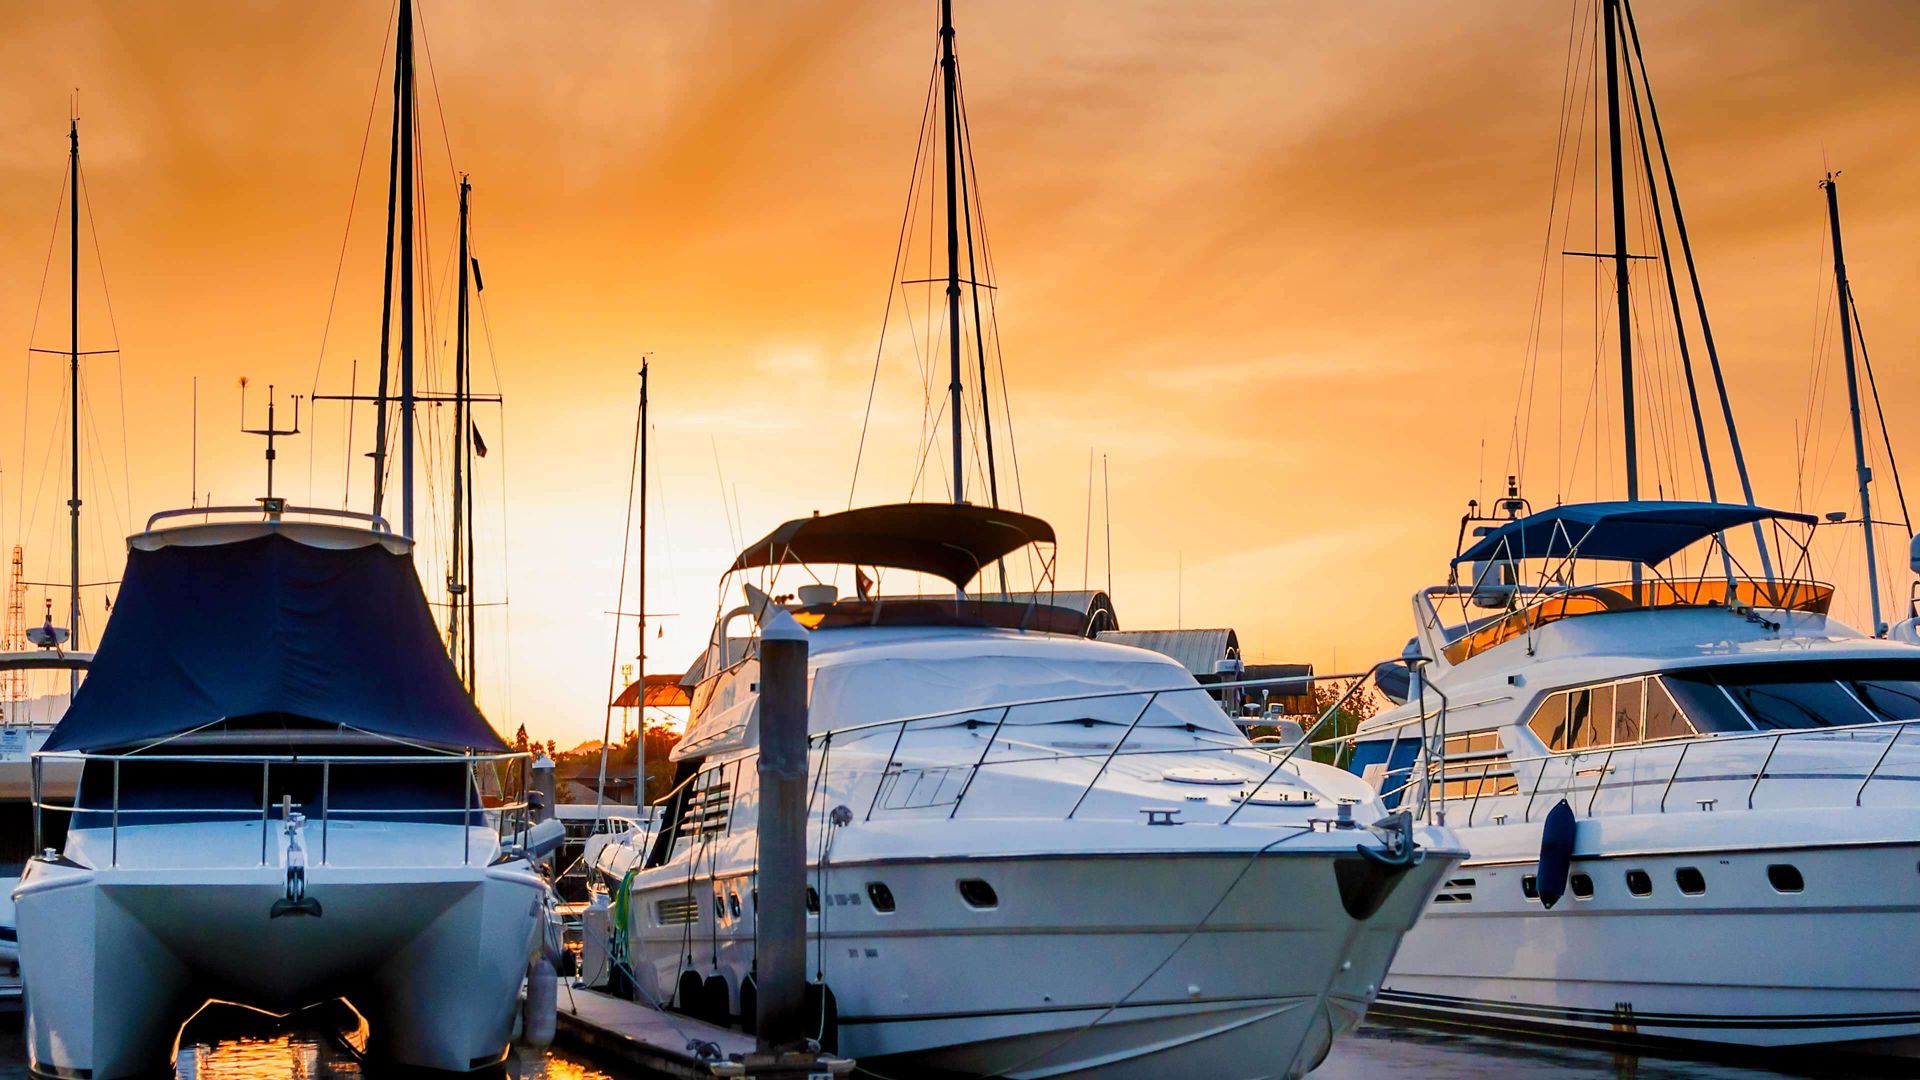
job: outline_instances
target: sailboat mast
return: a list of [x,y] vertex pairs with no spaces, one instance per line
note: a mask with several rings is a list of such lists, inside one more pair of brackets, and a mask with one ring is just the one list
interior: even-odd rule
[[465,518],[466,508],[468,425],[467,395],[469,283],[468,243],[469,181],[463,176],[459,185],[458,258],[459,262],[456,325],[454,388],[454,439],[452,467],[451,552],[448,571],[450,651],[471,695],[477,690],[471,669],[470,613],[471,599],[462,607],[468,585],[463,579],[465,567],[466,530],[470,525]]
[[375,400],[376,404],[375,445],[372,458],[372,513],[377,516],[383,515],[387,453],[387,422],[389,403],[392,313],[396,217],[398,190],[403,170],[400,136],[400,121],[407,97],[404,87],[405,65],[396,57],[393,97],[393,119],[390,135],[389,183],[387,205],[378,376]]
[[415,383],[414,328],[414,128],[413,16],[411,0],[399,0],[399,46],[397,50],[400,95],[396,106],[399,116],[400,172],[401,348],[401,397],[402,533],[409,538],[414,537],[414,500],[413,483]]
[[[80,516],[82,504],[80,494],[80,405],[78,278],[79,242],[79,143],[77,131],[77,117],[70,117],[70,176],[69,180],[70,238],[70,417],[70,516],[69,639],[76,650],[80,645]],[[78,669],[70,672],[70,696],[77,689]]]
[[1836,296],[1840,312],[1841,337],[1846,374],[1862,526],[1865,543],[1866,566],[1871,607],[1872,635],[1878,638],[1883,632],[1881,603],[1870,494],[1871,470],[1866,458],[1858,380],[1856,368],[1850,286],[1846,273],[1837,196],[1837,183],[1834,174],[1829,174],[1823,183],[1827,200],[1833,249]]
[[950,384],[949,388],[954,502],[964,503],[961,330],[961,316],[956,158],[957,154],[956,109],[956,73],[951,0],[941,0],[941,62],[943,73],[943,103],[946,156],[945,166],[948,270],[946,291],[949,313]]
[[646,758],[644,736],[646,703],[645,699],[647,606],[646,574],[648,491],[647,453],[648,449],[649,363],[644,359],[641,371],[639,454],[639,552],[638,569],[636,683],[640,690],[635,733],[635,804],[637,811],[645,807]]
[[1619,93],[1617,27],[1619,19],[1619,0],[1604,0],[1604,36],[1607,83],[1613,222],[1613,260],[1615,269],[1621,378],[1627,496],[1630,501],[1638,500],[1637,429],[1636,425],[1629,283],[1629,257],[1626,234],[1623,155],[1621,129],[1621,101]]

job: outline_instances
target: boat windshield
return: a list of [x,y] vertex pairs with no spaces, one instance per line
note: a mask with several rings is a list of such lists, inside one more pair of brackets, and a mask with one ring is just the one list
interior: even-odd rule
[[1670,673],[1663,677],[1689,715],[1707,729],[1719,731],[1810,729],[1920,720],[1920,661],[1887,661],[1796,662],[1785,664],[1754,664]]

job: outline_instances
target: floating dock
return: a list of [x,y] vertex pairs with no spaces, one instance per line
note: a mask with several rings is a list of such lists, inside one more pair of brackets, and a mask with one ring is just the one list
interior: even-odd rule
[[[559,993],[557,1040],[584,1050],[596,1057],[662,1077],[709,1079],[716,1075],[713,1066],[754,1052],[754,1037],[682,1015],[663,1013],[653,1007],[594,990],[562,986]],[[688,1043],[709,1043],[718,1049],[718,1059],[703,1060]]]

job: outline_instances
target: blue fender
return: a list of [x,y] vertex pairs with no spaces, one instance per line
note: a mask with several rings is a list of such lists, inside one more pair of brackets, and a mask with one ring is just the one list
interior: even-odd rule
[[1537,868],[1536,884],[1537,894],[1545,908],[1550,909],[1565,895],[1576,834],[1576,817],[1566,800],[1562,799],[1548,812],[1543,825],[1540,856]]

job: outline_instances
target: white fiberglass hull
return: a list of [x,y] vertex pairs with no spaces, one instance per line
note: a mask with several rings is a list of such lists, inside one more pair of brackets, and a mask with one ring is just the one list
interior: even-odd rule
[[[1593,881],[1590,899],[1569,892],[1551,911],[1522,895],[1521,878],[1536,871],[1532,861],[1464,865],[1441,893],[1472,899],[1436,902],[1406,940],[1376,1006],[1384,1013],[1521,1032],[1551,1032],[1607,1041],[1707,1043],[1734,1049],[1820,1049],[1825,1054],[1920,1057],[1920,901],[1915,878],[1920,842],[1852,844],[1634,853],[1574,859],[1573,872]],[[1769,866],[1791,866],[1805,882],[1799,892],[1782,892],[1769,880]],[[1675,881],[1682,867],[1700,871],[1705,892],[1687,896]],[[1651,895],[1632,895],[1628,872],[1647,874]]]
[[[41,1074],[109,1080],[170,1067],[179,1027],[207,1000],[223,1000],[280,1014],[343,997],[370,1021],[370,1053],[406,1065],[459,1072],[495,1065],[505,1054],[544,884],[523,865],[310,867],[306,894],[323,906],[321,916],[270,916],[272,905],[285,896],[285,872],[278,866],[243,869],[180,867],[91,869],[66,860],[32,863],[14,896],[21,930],[30,1061]],[[122,852],[139,847],[122,829]]]
[[[1203,1076],[1222,1079],[1299,1076],[1320,1063],[1333,1039],[1359,1023],[1401,938],[1459,854],[1432,852],[1385,891],[1377,909],[1358,919],[1345,908],[1333,867],[1336,857],[1356,862],[1353,833],[1317,834],[1297,850],[1080,853],[1036,856],[900,859],[833,865],[808,880],[823,883],[822,915],[810,918],[810,969],[821,968],[838,1005],[838,1050],[897,1075],[1129,1078]],[[730,1010],[740,1011],[738,988],[752,963],[752,877],[711,876],[692,884],[693,922],[673,923],[690,893],[686,873],[669,868],[637,878],[632,949],[648,993],[671,996],[684,971],[727,979]],[[983,910],[967,905],[955,885],[966,878],[990,882],[999,903]],[[868,885],[883,882],[895,904],[893,912],[876,911]]]

